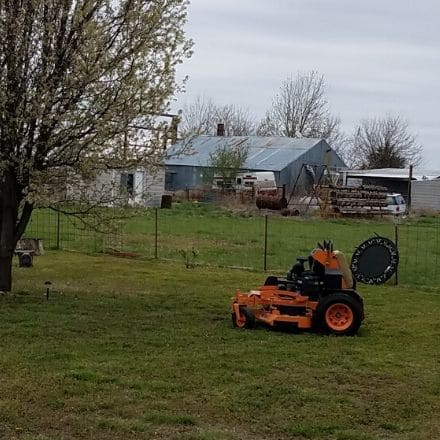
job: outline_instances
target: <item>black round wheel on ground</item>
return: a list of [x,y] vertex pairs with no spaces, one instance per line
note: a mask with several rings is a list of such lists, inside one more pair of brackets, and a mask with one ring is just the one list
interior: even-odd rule
[[254,328],[256,323],[255,316],[253,312],[250,308],[244,306],[240,306],[240,318],[237,320],[236,314],[234,313],[231,314],[233,326],[239,328],[243,328],[250,329]]
[[343,335],[353,335],[358,331],[363,319],[362,305],[360,301],[354,297],[345,293],[340,292],[338,293],[330,294],[320,300],[315,314],[314,323],[317,330],[326,334]]

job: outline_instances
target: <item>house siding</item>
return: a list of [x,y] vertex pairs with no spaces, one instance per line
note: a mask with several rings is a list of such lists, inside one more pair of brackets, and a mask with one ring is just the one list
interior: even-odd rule
[[[80,199],[98,202],[102,200],[104,205],[111,206],[127,203],[134,206],[155,207],[160,206],[162,196],[165,191],[165,171],[164,167],[159,167],[151,172],[144,170],[110,170],[100,174],[91,182],[81,182],[77,185],[67,188],[68,198],[72,200],[80,200]],[[133,193],[132,197],[126,198],[122,197],[120,192],[121,176],[124,173],[129,174],[133,174]]]
[[146,196],[143,201],[143,205],[147,207],[159,207],[161,204],[162,195],[164,194],[165,190],[165,171],[164,167],[160,167],[155,173],[149,173],[143,170],[143,191]]

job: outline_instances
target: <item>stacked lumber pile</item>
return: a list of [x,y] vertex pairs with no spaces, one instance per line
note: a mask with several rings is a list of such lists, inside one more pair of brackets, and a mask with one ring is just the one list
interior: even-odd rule
[[321,185],[319,195],[322,201],[321,212],[323,216],[366,216],[385,215],[391,213],[387,208],[387,190],[385,187],[365,185],[356,187],[339,186],[331,185]]

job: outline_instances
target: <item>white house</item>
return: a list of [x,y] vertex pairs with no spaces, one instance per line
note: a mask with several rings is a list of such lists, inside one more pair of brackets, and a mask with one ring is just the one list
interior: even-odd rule
[[67,188],[67,200],[78,201],[82,200],[93,201],[106,206],[124,206],[155,207],[160,206],[162,196],[165,191],[165,171],[163,167],[158,167],[153,170],[139,169],[132,169],[122,170],[112,169],[104,172],[99,175],[91,182],[78,181],[76,184],[69,184]]

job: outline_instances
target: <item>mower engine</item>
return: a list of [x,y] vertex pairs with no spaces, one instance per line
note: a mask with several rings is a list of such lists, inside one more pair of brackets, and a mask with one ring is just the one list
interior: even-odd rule
[[[362,252],[355,253],[357,260],[350,267],[344,254],[334,249],[331,241],[320,244],[313,250],[308,258],[299,258],[285,277],[268,276],[264,285],[255,290],[245,293],[238,291],[233,299],[231,309],[233,326],[240,328],[254,328],[258,322],[272,326],[288,325],[300,329],[312,329],[324,333],[339,335],[354,335],[359,329],[364,318],[363,300],[356,291],[353,274],[359,279],[365,279],[371,264],[367,263],[372,257],[376,260],[375,254],[385,257],[383,244],[376,241],[380,239],[387,241],[389,253],[397,252],[392,242],[383,237],[375,237],[359,246],[358,251],[363,245]],[[386,280],[394,273],[387,259],[382,258],[378,267],[373,264],[372,272],[382,274],[382,266],[386,265]],[[355,266],[357,271],[351,272]],[[394,264],[397,268],[397,259]],[[306,270],[306,261],[309,266]],[[364,253],[368,258],[364,259]]]

